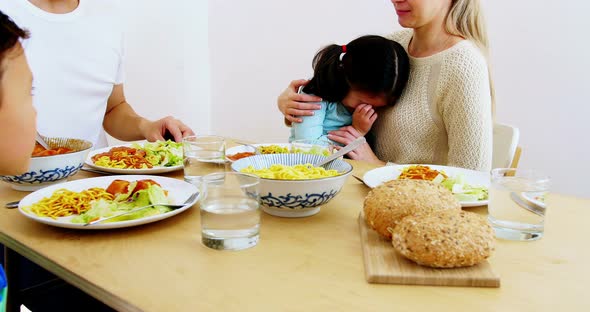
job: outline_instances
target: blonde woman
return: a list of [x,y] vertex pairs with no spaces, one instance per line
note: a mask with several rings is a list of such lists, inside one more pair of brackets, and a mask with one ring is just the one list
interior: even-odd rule
[[[488,43],[479,0],[391,0],[398,16],[399,25],[407,29],[392,34],[390,38],[400,43],[410,56],[410,78],[396,106],[382,108],[373,129],[376,139],[373,149],[367,144],[349,154],[350,158],[383,165],[387,163],[415,163],[447,165],[485,171],[490,170],[492,155],[492,91],[487,62]],[[288,122],[299,122],[299,116],[310,115],[317,106],[314,102],[320,101],[317,97],[295,93],[298,87],[305,84],[306,80],[296,80],[278,97],[278,106]],[[345,145],[361,135],[353,127],[349,126],[329,133],[328,138]]]

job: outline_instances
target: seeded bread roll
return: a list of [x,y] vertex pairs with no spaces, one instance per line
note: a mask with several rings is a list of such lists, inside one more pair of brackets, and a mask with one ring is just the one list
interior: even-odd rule
[[393,180],[384,183],[371,190],[365,199],[364,204],[364,213],[367,224],[381,235],[387,238],[391,239],[391,234],[388,228],[392,229],[405,217],[417,213],[426,213],[439,210],[451,209],[460,210],[460,204],[450,191],[442,186],[429,181],[421,180]]
[[495,239],[493,230],[485,218],[474,213],[464,211],[448,210],[443,210],[424,215],[409,216],[403,219],[393,231],[392,238],[392,244],[397,251],[407,258],[421,265],[439,268],[465,267],[477,264],[489,257],[494,250]]

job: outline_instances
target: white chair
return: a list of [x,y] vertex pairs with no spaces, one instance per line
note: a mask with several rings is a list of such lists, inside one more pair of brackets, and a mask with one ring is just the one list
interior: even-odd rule
[[516,168],[520,159],[521,149],[518,145],[519,137],[519,129],[512,126],[495,123],[493,129],[493,145],[492,168]]

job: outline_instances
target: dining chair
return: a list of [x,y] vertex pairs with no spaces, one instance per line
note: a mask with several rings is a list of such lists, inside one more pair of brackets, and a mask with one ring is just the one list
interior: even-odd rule
[[493,145],[492,168],[515,168],[518,164],[522,150],[518,145],[519,139],[519,129],[515,127],[508,125],[497,123],[495,123],[493,129]]

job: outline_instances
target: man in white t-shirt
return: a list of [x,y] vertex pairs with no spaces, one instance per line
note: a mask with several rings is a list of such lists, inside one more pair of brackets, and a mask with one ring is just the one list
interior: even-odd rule
[[[152,141],[172,136],[178,142],[185,136],[194,134],[191,129],[173,117],[166,117],[156,121],[150,121],[138,115],[125,100],[123,84],[124,80],[123,67],[124,54],[122,25],[117,6],[113,0],[0,0],[0,10],[10,17],[19,27],[29,30],[31,38],[22,42],[33,76],[33,104],[37,111],[37,129],[42,134],[48,136],[83,138],[92,142],[96,149],[107,145],[103,129],[115,138],[126,141],[146,139]],[[83,311],[112,311],[112,309],[89,297],[79,290],[59,280],[44,270],[23,258],[18,264],[19,278],[11,281],[11,293],[18,294],[32,311],[79,311],[81,306]]]
[[125,141],[146,139],[151,141],[164,139],[167,132],[177,141],[193,133],[191,129],[180,121],[172,117],[166,117],[156,121],[150,121],[136,114],[125,98],[123,84],[124,80],[123,67],[124,54],[122,24],[116,3],[112,0],[0,0],[0,9],[14,20],[19,27],[26,29],[31,33],[31,38],[22,43],[34,77],[34,105],[38,113],[37,129],[40,133],[47,136],[74,137],[85,139],[94,142],[95,148],[107,146],[103,129],[115,138]]

